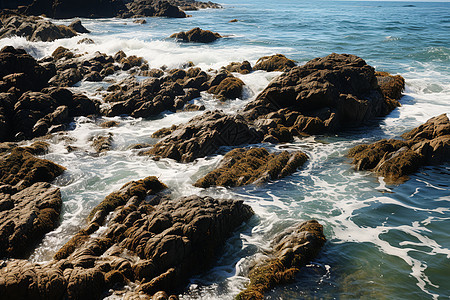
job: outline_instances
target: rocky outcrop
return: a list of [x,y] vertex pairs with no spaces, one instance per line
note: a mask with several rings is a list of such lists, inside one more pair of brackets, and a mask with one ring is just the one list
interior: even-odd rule
[[253,70],[264,70],[269,72],[276,71],[286,71],[292,68],[296,65],[294,61],[287,58],[284,55],[280,54],[274,54],[276,55],[269,56],[265,56],[259,59],[258,60],[253,68]]
[[[208,197],[191,196],[172,200],[167,197],[155,196],[151,197],[156,191],[151,188],[156,182],[154,177],[126,185],[118,192],[112,194],[106,198],[122,199],[107,207],[106,213],[102,210],[105,206],[95,212],[89,224],[82,230],[56,254],[55,260],[43,265],[38,265],[22,260],[10,260],[0,268],[0,297],[44,299],[97,299],[108,294],[109,289],[131,282],[137,283],[137,291],[150,295],[162,296],[173,293],[183,287],[189,277],[209,267],[227,237],[243,222],[252,216],[252,210],[241,201],[227,200],[218,200]],[[100,234],[92,235],[106,219],[97,217],[116,209],[106,225],[106,230]],[[27,277],[22,275],[26,268]],[[152,182],[149,187],[145,182]],[[160,182],[158,187],[164,187]],[[21,289],[15,288],[21,284]]]
[[405,140],[398,140],[392,139],[379,141],[372,144],[364,144],[356,146],[350,150],[348,156],[353,159],[352,163],[354,164],[357,170],[370,170],[384,177],[386,183],[401,183],[408,179],[408,175],[414,173],[423,165],[437,164],[449,161],[450,155],[450,122],[446,114],[432,118],[425,123],[414,129],[402,135]]
[[187,16],[183,11],[178,8],[178,6],[174,5],[167,1],[141,0],[134,0],[127,4],[128,11],[122,14],[121,16],[126,18],[131,17],[154,17],[152,16],[158,17],[181,18],[186,18]]
[[[248,119],[253,120],[260,119],[255,122],[262,128],[278,130],[285,128],[291,136],[303,134],[317,134],[336,131],[345,126],[359,126],[376,117],[385,115],[400,104],[393,97],[401,95],[404,81],[391,79],[400,78],[384,74],[376,74],[373,68],[362,59],[354,55],[340,54],[332,54],[326,57],[314,59],[302,66],[294,67],[271,82],[257,98],[246,106],[243,113]],[[393,91],[388,93],[386,88],[381,89],[379,83],[384,86],[384,78],[389,82],[396,82],[396,85],[390,85]]]
[[74,28],[63,25],[56,25],[51,22],[40,17],[29,16],[13,14],[6,14],[2,13],[0,16],[0,22],[1,26],[0,31],[0,38],[3,38],[15,36],[24,36],[27,40],[35,42],[38,41],[50,42],[56,40],[56,39],[69,38],[76,36],[77,32]]
[[[2,185],[0,195],[0,257],[13,257],[18,258],[26,256],[36,243],[41,240],[45,233],[55,228],[58,222],[62,204],[61,195],[59,189],[51,186],[49,183],[42,182],[38,182],[18,192],[16,188],[10,185]],[[32,170],[36,173],[37,168],[33,165]],[[4,170],[2,167],[2,174]]]
[[181,10],[186,11],[190,11],[209,8],[218,9],[223,8],[220,4],[214,3],[210,1],[206,2],[204,2],[193,0],[168,0],[169,3],[173,5],[178,6]]
[[300,151],[290,153],[286,151],[276,154],[271,154],[264,148],[250,148],[252,149],[237,148],[227,153],[222,160],[216,169],[197,181],[194,186],[206,188],[214,185],[223,186],[241,186],[251,184],[260,184],[272,180],[276,180],[288,176],[294,172],[308,160],[307,155]]
[[169,38],[173,38],[179,41],[185,42],[204,43],[209,43],[213,42],[222,37],[219,33],[217,33],[207,30],[203,30],[197,27],[185,32],[174,33]]
[[192,119],[187,123],[179,126],[171,133],[158,143],[149,151],[143,154],[147,154],[174,159],[181,162],[191,162],[197,158],[213,154],[222,146],[235,146],[244,144],[261,142],[262,134],[251,127],[248,124],[240,115],[234,116],[227,115],[218,111],[209,111]]
[[17,190],[21,190],[38,182],[52,182],[57,176],[61,175],[65,168],[48,160],[38,158],[33,155],[42,151],[42,147],[33,144],[31,147],[18,147],[12,148],[11,152],[3,154],[0,160],[0,182],[6,184],[13,186]]
[[248,74],[252,72],[253,70],[252,66],[251,65],[248,61],[244,61],[241,63],[237,62],[233,62],[223,68],[230,72],[236,72],[242,74]]
[[78,33],[90,33],[90,31],[85,28],[81,23],[81,20],[77,19],[78,20],[74,20],[69,26],[72,30]]
[[0,50],[0,79],[0,92],[12,92],[14,95],[19,96],[26,91],[30,90],[34,91],[38,91],[47,86],[47,82],[55,73],[55,68],[51,65],[40,65],[33,57],[29,55],[22,49],[16,49],[10,46],[6,46]]
[[225,78],[218,84],[210,87],[208,90],[209,93],[214,94],[221,100],[241,98],[244,86],[244,82],[240,79],[230,75]]
[[268,259],[257,264],[251,269],[249,274],[250,282],[247,288],[236,296],[236,300],[253,300],[264,299],[264,293],[268,291],[277,285],[284,284],[293,280],[302,267],[317,256],[326,241],[323,231],[323,227],[316,220],[309,220],[289,229],[276,237],[272,243],[273,248],[269,255]]
[[[5,46],[0,52],[0,97],[0,141],[21,140],[41,136],[45,134],[67,129],[67,125],[75,116],[85,116],[99,113],[98,103],[82,95],[74,94],[68,90],[56,88],[48,88],[48,82],[54,75],[61,79],[62,75],[55,75],[56,71],[55,65],[50,62],[40,64],[23,50]],[[62,57],[71,57],[73,53],[59,49],[55,55]]]

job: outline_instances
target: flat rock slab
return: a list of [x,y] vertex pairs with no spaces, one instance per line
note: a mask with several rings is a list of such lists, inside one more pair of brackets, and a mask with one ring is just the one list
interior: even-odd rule
[[248,149],[238,148],[227,153],[219,164],[218,168],[212,171],[202,178],[197,181],[194,186],[206,188],[214,185],[223,186],[241,186],[254,183],[259,184],[272,180],[276,180],[288,176],[294,172],[308,160],[307,155],[300,151],[290,153],[286,151],[276,154],[271,154],[264,148],[254,148]]

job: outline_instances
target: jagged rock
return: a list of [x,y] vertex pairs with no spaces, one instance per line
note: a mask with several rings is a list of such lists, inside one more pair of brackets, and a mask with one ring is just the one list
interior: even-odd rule
[[234,77],[228,77],[223,80],[217,85],[210,87],[209,91],[208,92],[216,95],[220,100],[233,99],[240,98],[242,95],[243,88],[244,84],[244,82],[238,78]]
[[99,126],[105,128],[110,128],[118,126],[120,123],[117,121],[109,120],[111,121],[106,121],[100,124]]
[[175,5],[173,5],[166,1],[142,0],[135,0],[127,4],[128,11],[120,16],[125,17],[141,17],[145,16],[150,17],[154,16],[174,18],[187,18],[186,14]]
[[46,86],[48,81],[55,73],[55,69],[50,66],[44,67],[38,64],[36,60],[22,49],[16,49],[10,46],[6,46],[0,50],[0,78],[4,78],[6,76],[14,74],[24,74],[22,76],[27,82],[25,89],[22,85],[17,85],[13,82],[7,83],[1,87],[0,92],[5,92],[12,87],[14,87],[19,91],[18,96],[22,93],[30,89],[34,91],[39,91]]
[[0,38],[12,37],[13,36],[24,36],[28,40],[33,42],[38,41],[50,42],[57,39],[74,37],[78,33],[70,27],[63,25],[56,25],[51,22],[40,17],[27,16],[14,14],[0,14],[0,18],[2,25],[0,32]]
[[209,43],[213,42],[222,37],[219,33],[217,33],[207,30],[203,30],[197,27],[185,32],[181,32],[172,34],[169,38],[174,38],[180,41],[186,42],[205,43]]
[[49,231],[55,228],[58,222],[62,203],[61,196],[59,189],[53,187],[48,183],[42,182],[38,182],[16,193],[5,193],[4,190],[0,193],[0,257],[24,257],[41,238]]
[[144,19],[137,19],[133,21],[133,23],[140,24],[142,25],[147,23],[148,22]]
[[278,285],[287,283],[294,280],[296,273],[319,253],[326,240],[323,231],[323,227],[315,220],[311,220],[302,223],[287,230],[276,237],[272,243],[272,250],[269,254],[269,258],[253,267],[249,272],[250,283],[248,287],[235,297],[239,300],[253,300],[264,299],[264,293]]
[[[0,297],[20,297],[38,299],[97,299],[116,284],[124,284],[131,281],[137,284],[137,291],[154,297],[164,297],[183,287],[189,277],[202,271],[209,267],[228,236],[239,226],[253,215],[252,209],[241,201],[229,200],[216,200],[210,197],[193,196],[176,199],[159,196],[149,197],[165,186],[152,176],[143,180],[127,184],[119,191],[112,194],[105,199],[108,205],[104,204],[92,212],[89,224],[65,245],[55,256],[55,260],[43,265],[39,265],[22,260],[9,260],[0,269]],[[92,235],[104,221],[107,213],[115,209],[103,233]],[[129,299],[141,298],[142,294],[132,293]]]
[[74,21],[68,26],[76,32],[79,33],[90,33],[89,29],[88,31],[81,23],[81,20],[78,19]]
[[80,40],[76,43],[79,44],[95,44],[94,40],[93,40],[89,38],[84,38]]
[[250,63],[248,61],[244,61],[241,63],[237,62],[233,62],[226,66],[225,69],[230,72],[237,72],[241,74],[247,74],[252,72],[253,70]]
[[50,161],[45,159],[36,158],[33,154],[41,151],[42,147],[37,148],[36,145],[32,147],[19,147],[13,148],[11,152],[3,156],[0,160],[0,182],[14,186],[19,190],[28,187],[37,182],[51,182],[65,170],[65,168]]
[[338,130],[344,126],[358,126],[376,117],[385,115],[398,105],[398,100],[389,98],[391,95],[399,96],[403,88],[403,84],[395,84],[396,93],[391,92],[385,96],[377,83],[382,79],[376,76],[374,69],[358,56],[343,54],[332,54],[326,57],[314,59],[302,66],[293,67],[290,71],[285,72],[267,86],[263,92],[258,95],[256,99],[246,106],[243,113],[248,119],[253,120],[261,118],[255,122],[260,125],[266,126],[273,122],[272,127],[287,127],[292,135],[298,135],[304,133],[317,134]]
[[349,152],[348,156],[353,159],[353,163],[357,170],[370,170],[384,177],[386,182],[391,183],[401,183],[407,180],[409,175],[415,172],[423,165],[437,164],[449,161],[450,155],[450,122],[445,113],[430,119],[425,123],[401,136],[406,140],[383,140],[370,144],[364,144],[353,147]]
[[213,154],[222,146],[234,146],[244,144],[260,142],[262,138],[261,134],[247,124],[243,118],[238,115],[234,116],[227,115],[218,111],[207,112],[190,120],[188,123],[180,125],[174,131],[159,142],[146,154],[150,154],[161,157],[165,157],[177,160],[183,162],[190,162],[198,158]]
[[284,55],[280,54],[274,54],[276,55],[269,56],[265,56],[259,59],[258,60],[253,68],[253,70],[264,70],[269,72],[276,71],[286,71],[294,67],[295,66],[295,62],[294,61],[287,58]]
[[195,183],[194,186],[206,188],[214,185],[225,186],[241,186],[256,183],[260,184],[268,181],[280,179],[289,175],[294,172],[308,160],[307,155],[300,151],[291,153],[284,151],[278,154],[271,154],[264,148],[250,148],[252,149],[237,148],[227,153],[222,160],[217,168],[206,175]]
[[112,145],[113,141],[113,136],[110,132],[108,135],[104,136],[99,136],[94,138],[92,144],[92,146],[97,153],[100,153],[105,152],[111,150]]

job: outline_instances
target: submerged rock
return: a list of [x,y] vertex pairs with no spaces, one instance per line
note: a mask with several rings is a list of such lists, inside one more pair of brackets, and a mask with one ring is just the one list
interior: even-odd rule
[[250,282],[247,288],[235,297],[239,300],[253,300],[264,299],[264,293],[278,285],[287,283],[294,280],[296,273],[311,260],[317,256],[326,241],[323,231],[323,227],[315,220],[309,220],[289,229],[277,236],[272,243],[272,249],[267,260],[261,262],[251,269],[249,274]]
[[421,166],[448,162],[450,158],[450,122],[446,114],[443,114],[430,119],[425,123],[401,136],[406,140],[383,140],[370,144],[364,144],[353,147],[349,152],[348,156],[353,159],[352,163],[354,164],[357,170],[370,170],[384,177],[386,182],[391,183],[401,183],[408,179],[407,176],[417,171]]
[[0,16],[1,25],[0,32],[0,38],[12,37],[13,36],[23,36],[28,40],[34,42],[39,41],[50,42],[56,40],[56,39],[69,38],[76,36],[77,32],[73,27],[62,25],[56,25],[51,22],[40,17],[28,16],[13,14],[6,14],[2,13]]
[[[110,195],[106,202],[111,203],[112,197],[114,203],[93,211],[90,223],[82,230],[56,254],[55,260],[43,265],[39,265],[22,260],[9,260],[0,270],[0,287],[0,297],[14,297],[52,299],[98,299],[110,289],[131,282],[137,283],[137,291],[156,297],[168,295],[183,288],[189,277],[202,271],[209,267],[225,241],[234,230],[253,215],[252,209],[241,201],[227,200],[216,200],[210,197],[190,196],[172,200],[167,197],[150,196],[165,186],[154,178],[150,177],[143,180],[127,184],[119,191]],[[106,214],[114,210],[102,234],[92,235],[105,219],[100,220],[98,216]],[[19,283],[23,286],[19,290],[15,288]],[[22,275],[26,268],[26,281]],[[159,189],[153,188],[156,183]],[[130,297],[140,295],[136,293]]]
[[262,134],[249,126],[247,122],[240,116],[230,116],[218,111],[209,111],[190,120],[188,123],[180,125],[162,140],[155,145],[151,150],[145,153],[161,157],[171,158],[181,162],[191,162],[197,158],[213,154],[222,146],[235,146],[244,144],[261,142]]
[[219,33],[217,33],[207,30],[203,30],[197,27],[185,32],[183,32],[175,33],[170,36],[170,38],[174,38],[180,41],[186,42],[205,43],[209,43],[213,42],[222,37]]
[[253,68],[253,70],[264,70],[269,72],[278,71],[286,71],[292,68],[296,65],[294,61],[287,58],[284,55],[280,54],[274,54],[276,55],[269,56],[265,56],[259,59],[258,60]]
[[214,185],[225,186],[241,186],[256,183],[263,183],[272,180],[280,179],[289,175],[294,172],[308,160],[307,155],[300,151],[291,153],[284,151],[278,154],[271,154],[264,148],[253,148],[249,149],[239,148],[231,151],[226,154],[216,169],[197,181],[194,186],[206,188]]

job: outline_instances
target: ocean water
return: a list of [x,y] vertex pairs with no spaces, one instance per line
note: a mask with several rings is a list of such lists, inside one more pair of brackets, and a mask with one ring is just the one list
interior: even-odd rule
[[[24,48],[37,58],[49,55],[60,45],[90,56],[97,50],[111,55],[121,49],[129,55],[143,56],[152,67],[177,67],[191,61],[205,70],[224,66],[233,61],[249,60],[253,65],[260,56],[282,53],[302,64],[311,59],[334,52],[355,54],[363,58],[378,70],[402,75],[406,80],[405,96],[401,100],[402,106],[389,115],[363,127],[332,135],[303,138],[288,144],[265,145],[271,152],[283,149],[302,150],[311,158],[300,170],[287,178],[261,186],[250,186],[231,189],[221,188],[199,189],[191,184],[216,166],[226,151],[188,164],[180,164],[168,159],[156,161],[128,149],[132,144],[157,141],[149,136],[159,128],[185,122],[200,112],[164,113],[152,119],[110,118],[121,122],[119,128],[103,129],[97,125],[106,119],[79,118],[73,124],[73,130],[51,137],[51,153],[43,156],[67,167],[67,171],[54,182],[62,191],[64,203],[61,225],[47,236],[29,259],[39,262],[47,261],[76,232],[83,227],[89,211],[108,194],[127,182],[151,175],[157,176],[171,188],[174,195],[211,195],[216,197],[242,199],[254,209],[256,215],[228,240],[212,269],[192,278],[181,299],[232,299],[249,282],[246,277],[250,265],[268,250],[273,237],[287,227],[300,221],[314,218],[323,224],[328,241],[319,256],[299,272],[293,283],[278,287],[267,294],[267,299],[449,299],[450,292],[450,165],[424,167],[403,185],[386,185],[382,179],[368,172],[356,172],[345,156],[349,148],[360,143],[395,137],[437,115],[450,112],[450,3],[414,2],[254,0],[249,1],[223,0],[224,9],[194,11],[189,19],[146,18],[148,24],[138,25],[129,20],[112,19],[94,20],[82,19],[83,24],[93,33],[50,43],[38,42],[32,43],[18,37],[0,40],[0,46],[12,45]],[[250,101],[279,73],[258,71],[247,75],[237,75],[247,84],[243,98],[220,103],[207,94],[195,100],[210,109],[221,109],[231,114]],[[226,37],[210,45],[180,44],[166,38],[173,33],[197,27],[218,32]],[[113,151],[97,155],[89,145],[91,137],[111,132],[114,138]],[[73,89],[101,99],[103,95],[97,91],[101,84],[83,82]],[[95,45],[76,44],[82,37],[91,37]],[[68,153],[65,146],[68,142],[80,150]],[[116,80],[126,75],[121,74],[110,77]],[[68,24],[72,20],[57,20],[62,24]],[[233,19],[239,19],[238,23],[228,23]]]

